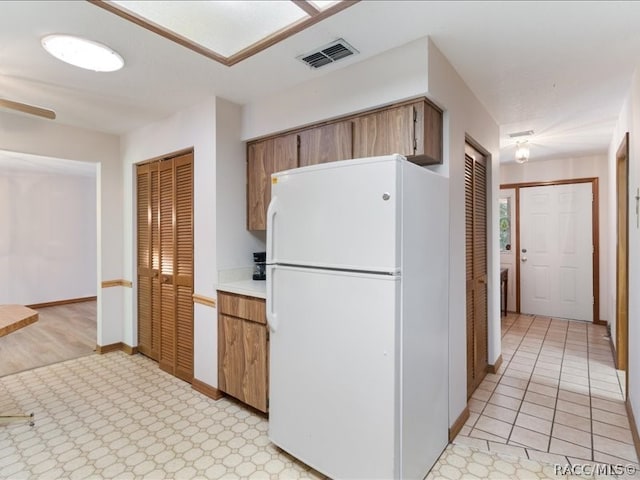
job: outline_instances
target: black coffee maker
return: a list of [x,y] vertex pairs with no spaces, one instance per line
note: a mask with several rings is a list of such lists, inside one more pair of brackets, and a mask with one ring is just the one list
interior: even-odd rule
[[266,252],[254,252],[253,255],[254,262],[253,277],[252,275],[253,280],[266,280]]

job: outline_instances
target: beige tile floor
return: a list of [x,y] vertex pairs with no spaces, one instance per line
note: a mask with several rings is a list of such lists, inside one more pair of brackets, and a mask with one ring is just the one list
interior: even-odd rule
[[615,369],[611,350],[605,327],[581,322],[511,314],[503,320],[502,345],[503,363],[497,374],[488,374],[469,401],[470,417],[454,442],[480,449],[548,462],[591,461],[617,464],[638,463],[634,447],[618,375]]
[[[226,398],[216,402],[192,390],[189,385],[159,370],[156,363],[140,355],[128,356],[118,351],[103,355],[92,355],[0,378],[0,409],[3,413],[35,412],[35,427],[24,424],[0,425],[0,479],[7,479],[226,479],[315,479],[324,477],[270,444],[267,435],[267,419]],[[609,478],[601,476],[576,476],[556,474],[551,461],[519,458],[508,452],[488,452],[464,445],[449,445],[429,474],[427,479],[494,478],[500,479],[523,478]]]

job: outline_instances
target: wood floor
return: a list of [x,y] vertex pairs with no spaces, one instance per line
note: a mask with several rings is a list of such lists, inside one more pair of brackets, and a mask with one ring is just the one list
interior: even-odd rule
[[0,377],[22,371],[92,354],[96,346],[96,301],[84,302],[36,309],[40,315],[37,322],[0,338]]

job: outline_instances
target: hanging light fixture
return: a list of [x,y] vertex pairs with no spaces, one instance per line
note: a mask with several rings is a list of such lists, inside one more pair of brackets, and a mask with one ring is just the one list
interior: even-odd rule
[[522,164],[528,161],[530,154],[530,150],[529,145],[527,140],[525,140],[516,142],[516,146],[515,159],[517,163]]

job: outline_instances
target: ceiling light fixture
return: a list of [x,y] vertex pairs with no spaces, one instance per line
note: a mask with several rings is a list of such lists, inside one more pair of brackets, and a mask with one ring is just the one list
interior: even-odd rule
[[530,154],[530,150],[529,145],[527,140],[525,140],[516,142],[516,146],[515,159],[517,163],[522,164],[528,161]]
[[110,48],[97,42],[70,35],[53,34],[44,37],[41,41],[43,48],[54,57],[62,61],[78,67],[99,72],[111,72],[116,71],[122,68],[124,64],[123,57]]

